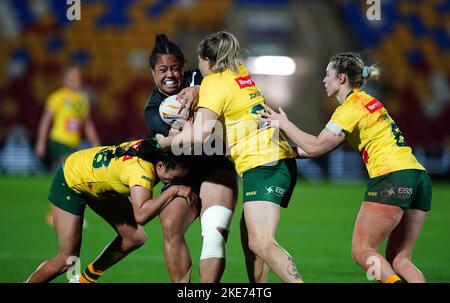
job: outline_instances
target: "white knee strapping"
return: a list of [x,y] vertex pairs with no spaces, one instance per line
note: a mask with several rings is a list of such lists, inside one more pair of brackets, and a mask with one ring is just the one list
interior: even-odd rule
[[203,214],[201,218],[201,222],[203,241],[202,250],[200,259],[215,258],[225,258],[225,240],[221,233],[217,229],[218,226],[224,229],[228,232],[233,212],[229,209],[225,207],[219,205],[215,205],[208,208]]

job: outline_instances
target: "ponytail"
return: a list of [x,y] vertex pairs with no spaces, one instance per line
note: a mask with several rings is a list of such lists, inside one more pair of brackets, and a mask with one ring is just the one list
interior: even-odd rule
[[381,77],[381,69],[376,64],[369,66],[365,66],[361,57],[359,54],[351,52],[347,53],[342,53],[335,55],[330,58],[330,62],[338,74],[346,74],[349,80],[349,82],[352,88],[358,88],[364,85],[366,79],[377,80]]
[[375,80],[379,80],[381,76],[381,70],[377,64],[372,64],[374,65],[367,66],[363,66],[362,77],[365,79]]
[[184,156],[176,156],[169,152],[165,152],[161,150],[159,145],[157,142],[155,137],[145,137],[138,145],[132,146],[123,147],[118,145],[115,150],[108,153],[107,156],[109,159],[118,158],[125,156],[135,157],[135,156],[141,159],[155,164],[160,161],[164,164],[167,169],[185,168],[189,168],[189,159]]

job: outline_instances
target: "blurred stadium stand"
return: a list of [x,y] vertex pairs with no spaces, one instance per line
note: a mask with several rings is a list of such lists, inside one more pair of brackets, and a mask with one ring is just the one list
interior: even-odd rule
[[[222,29],[231,30],[240,39],[244,56],[275,55],[289,56],[295,60],[297,68],[293,76],[254,76],[270,104],[288,107],[292,119],[305,130],[315,133],[320,132],[336,105],[324,96],[322,81],[326,64],[332,54],[342,51],[355,50],[361,52],[368,62],[379,62],[384,72],[383,82],[368,85],[367,90],[377,96],[387,107],[416,153],[431,173],[450,179],[450,89],[449,22],[450,2],[443,0],[414,1],[402,0],[381,1],[381,20],[367,20],[366,13],[369,6],[364,0],[303,1],[272,0],[81,0],[81,21],[68,21],[66,14],[68,7],[65,0],[1,0],[0,5],[0,127],[0,154],[4,157],[11,145],[10,134],[17,134],[17,126],[25,127],[26,131],[19,131],[31,147],[34,143],[39,121],[47,95],[60,85],[60,72],[63,65],[73,61],[83,66],[86,88],[91,97],[94,120],[103,144],[112,144],[145,135],[143,108],[153,84],[147,61],[157,33],[164,32],[186,52],[188,69],[196,66],[196,45],[205,34]],[[358,179],[365,176],[364,166],[355,164],[358,156],[345,146],[324,159],[299,161],[300,170],[309,181],[327,178],[334,180]],[[8,171],[4,165],[0,163],[0,171]]]
[[[219,16],[229,1],[180,1],[184,4],[174,5],[175,1],[129,1],[115,0],[109,1],[81,0],[81,20],[68,22],[66,15],[67,6],[66,1],[57,0],[37,1],[0,1],[0,16],[10,16],[1,20],[1,47],[0,68],[4,71],[0,82],[1,114],[2,127],[0,137],[3,143],[10,127],[17,124],[25,125],[30,131],[30,141],[34,141],[39,120],[47,95],[60,85],[60,72],[63,65],[70,62],[83,65],[86,88],[91,95],[94,121],[98,127],[99,135],[105,144],[114,143],[145,135],[145,127],[143,121],[143,107],[153,86],[148,64],[148,56],[153,46],[155,34],[163,31],[176,41],[182,33],[176,34],[177,20],[184,20],[189,27],[189,20],[196,20],[196,11],[203,11],[204,17],[209,16],[211,26],[204,29],[211,31],[220,29],[216,25],[220,20]],[[199,25],[192,21],[192,27],[196,29]]]

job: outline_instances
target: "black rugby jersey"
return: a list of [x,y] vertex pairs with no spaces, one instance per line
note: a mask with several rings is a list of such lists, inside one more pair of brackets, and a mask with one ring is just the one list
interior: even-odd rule
[[[150,135],[152,136],[159,133],[165,136],[167,136],[170,129],[170,126],[164,122],[161,118],[159,114],[159,105],[164,99],[169,96],[159,91],[155,85],[152,92],[147,101],[145,107],[144,118],[147,129]],[[184,88],[194,85],[200,85],[203,77],[199,70],[195,69],[196,70],[185,71],[183,84],[180,91]]]

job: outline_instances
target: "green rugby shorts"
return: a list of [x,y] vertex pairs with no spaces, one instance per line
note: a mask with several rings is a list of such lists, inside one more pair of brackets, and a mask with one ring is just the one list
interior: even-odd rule
[[432,187],[430,178],[427,172],[423,170],[409,169],[392,172],[384,175],[369,179],[367,188],[364,199],[365,201],[397,206],[403,209],[417,209],[427,211],[431,209]]
[[297,181],[297,168],[295,159],[284,159],[273,163],[262,165],[244,172],[243,177],[243,202],[262,201],[272,202],[277,204],[286,209],[288,205]]
[[87,199],[70,188],[67,183],[65,179],[63,170],[63,166],[61,165],[54,174],[50,190],[49,191],[48,198],[51,203],[59,208],[64,210],[70,213],[78,216],[82,216],[86,207]]

